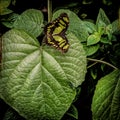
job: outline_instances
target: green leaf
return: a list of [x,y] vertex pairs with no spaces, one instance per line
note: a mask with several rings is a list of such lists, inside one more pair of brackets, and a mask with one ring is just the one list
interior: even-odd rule
[[12,10],[10,10],[7,8],[10,4],[11,0],[0,0],[0,15],[4,15],[8,14],[12,12]]
[[99,42],[101,37],[101,35],[97,32],[95,32],[87,38],[87,46],[93,45]]
[[100,45],[99,44],[95,44],[95,45],[88,46],[84,46],[85,52],[86,50],[86,55],[89,56],[90,56],[97,52],[100,47]]
[[109,25],[110,23],[110,21],[103,10],[103,9],[100,8],[97,18],[96,24],[99,28],[99,23],[100,25],[102,21],[105,25]]
[[2,9],[0,13],[0,15],[4,15],[12,13],[13,11],[7,8],[3,9]]
[[[111,43],[112,45],[111,40],[108,39],[108,36],[104,36],[103,38],[102,36],[100,42],[106,44],[110,44],[111,46]],[[112,36],[111,35],[111,37],[112,37]]]
[[112,22],[112,30],[114,34],[120,34],[120,23],[118,19]]
[[70,22],[67,32],[69,33],[70,32],[74,34],[75,34],[76,37],[82,42],[86,41],[87,37],[89,36],[88,31],[87,31],[83,21],[80,19],[79,18],[75,13],[69,10],[61,9],[57,11],[53,14],[53,19],[57,18],[61,13],[67,13],[69,17],[70,21]]
[[78,112],[77,108],[73,105],[72,105],[67,113],[67,115],[68,115],[73,118],[73,119],[78,120]]
[[99,34],[103,35],[105,32],[106,24],[104,22],[100,21],[99,20],[99,24],[97,26],[97,30],[99,33]]
[[35,37],[37,37],[42,33],[43,29],[42,30],[43,24],[43,13],[42,15],[41,11],[33,9],[29,9],[27,10],[21,14],[18,18],[14,23],[14,28],[19,29],[25,30],[27,32]]
[[96,25],[94,23],[87,21],[83,21],[85,25],[86,29],[88,32],[88,33],[92,33],[96,32]]
[[19,15],[15,13],[11,13],[13,14],[9,14],[7,18],[4,18],[1,20],[3,25],[9,28],[13,28],[13,25],[15,21]]
[[112,25],[110,23],[107,27],[106,25],[105,33],[103,34],[107,35],[108,39],[108,41],[111,41],[113,32],[112,27]]
[[112,0],[102,0],[103,4],[106,4],[104,5],[110,6],[112,4]]
[[91,75],[94,80],[97,78],[97,69],[91,69],[90,72]]
[[83,0],[82,3],[83,5],[87,5],[92,3],[94,1],[90,0]]
[[112,24],[110,24],[106,26],[106,33],[104,34],[112,34],[113,32],[112,28]]
[[86,68],[86,58],[84,50],[78,39],[74,35],[70,33],[67,35],[70,45],[68,52],[64,54],[59,51],[53,47],[45,45],[40,46],[38,40],[30,36],[24,31],[20,30],[13,29],[5,34],[3,37],[2,69],[1,75],[2,75],[0,82],[0,95],[3,100],[13,108],[21,115],[27,119],[32,120],[44,119],[60,120],[61,118],[69,108],[76,95],[75,88],[80,85],[81,85],[85,78]]
[[110,23],[110,21],[103,10],[100,8],[99,13],[97,17],[96,25],[99,33],[102,35],[106,32],[106,28]]
[[11,1],[12,0],[0,0],[0,10],[3,8],[7,8],[9,5]]
[[97,119],[106,120],[120,120],[120,108],[119,110],[120,106],[120,71],[118,70],[116,70],[111,73],[100,79],[96,87],[95,93],[93,98],[92,105],[93,120],[99,120]]

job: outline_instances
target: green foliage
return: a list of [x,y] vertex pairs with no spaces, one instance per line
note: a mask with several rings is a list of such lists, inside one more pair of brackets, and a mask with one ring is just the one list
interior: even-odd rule
[[114,34],[116,31],[118,35],[118,33],[120,29],[118,26],[118,20],[117,20],[112,23],[110,23],[110,21],[103,10],[101,9],[100,8],[99,13],[97,17],[96,24],[89,22],[84,21],[84,24],[86,29],[89,34],[89,35],[86,40],[86,44],[84,44],[84,49],[85,47],[87,56],[90,56],[94,54],[100,49],[101,49],[101,46],[107,46],[112,44],[112,42],[116,40],[116,38]]
[[12,13],[7,15],[6,16],[5,18],[4,16],[1,20],[1,23],[5,26],[9,28],[13,28],[14,23],[18,17],[19,15],[20,14]]
[[90,56],[97,52],[99,50],[100,46],[99,44],[95,44],[95,45],[88,46],[84,45],[84,48],[86,52],[87,56]]
[[112,30],[114,34],[120,34],[120,30],[119,19],[118,19],[112,22]]
[[[58,17],[62,13],[67,13],[70,21],[68,29],[66,32],[66,36],[70,44],[70,47],[67,53],[62,53],[53,47],[51,46],[47,46],[44,42],[44,23],[45,23],[43,14],[40,10],[32,9],[28,9],[19,15],[15,13],[11,13],[12,11],[7,9],[10,4],[11,0],[1,0],[0,5],[0,10],[2,18],[1,20],[2,24],[11,29],[3,35],[2,43],[3,47],[2,52],[2,67],[0,85],[0,98],[1,98],[20,115],[26,119],[30,120],[45,119],[53,120],[68,119],[74,119],[76,120],[81,119],[81,113],[79,113],[79,105],[81,102],[81,98],[84,102],[84,97],[87,98],[92,94],[90,101],[92,100],[91,106],[84,105],[87,109],[91,107],[93,120],[99,120],[99,118],[105,120],[113,119],[120,120],[120,109],[119,111],[120,103],[120,88],[119,90],[120,83],[119,76],[120,71],[116,68],[120,68],[119,62],[120,56],[120,47],[119,38],[120,32],[119,19],[111,22],[103,10],[100,8],[96,21],[90,20],[81,20],[75,13],[79,14],[80,7],[77,9],[73,9],[79,4],[75,3],[68,4],[68,6],[60,7],[60,9],[56,8],[52,18],[53,20]],[[8,109],[3,119],[13,119],[18,120],[15,112]],[[85,5],[92,4],[93,0],[84,0],[81,2]],[[103,3],[110,6],[113,2],[106,0],[102,0]],[[86,73],[86,57],[89,57],[87,62],[88,68]],[[72,11],[68,10],[69,8],[74,10]],[[84,90],[84,96],[81,95]],[[63,8],[68,8],[66,9],[62,9]],[[84,84],[86,85],[84,88]]]
[[77,108],[73,105],[72,105],[67,113],[67,115],[68,115],[72,118],[76,120],[78,119],[78,112]]
[[111,73],[100,79],[96,87],[95,93],[93,97],[92,106],[92,108],[93,120],[100,120],[98,119],[105,120],[119,120],[120,118],[120,108],[119,110],[120,106],[120,86],[119,88],[120,84],[120,71],[118,70],[116,70]]
[[[4,34],[3,39],[2,70],[1,72],[2,78],[0,82],[0,95],[2,99],[3,99],[21,115],[27,119],[31,120],[36,119],[52,119],[59,120],[63,116],[70,106],[76,95],[75,88],[80,85],[81,85],[84,80],[85,75],[86,71],[86,58],[84,50],[82,45],[77,37],[72,33],[68,31],[67,37],[69,41],[70,45],[69,51],[65,54],[60,53],[59,51],[49,46],[45,45],[40,46],[40,44],[36,38],[42,29],[41,26],[43,19],[40,14],[37,10],[31,10],[27,10],[15,21],[14,25],[16,29],[13,29]],[[36,31],[34,27],[29,26],[38,25]],[[30,13],[33,12],[34,16],[29,16]],[[70,15],[70,10],[69,13]]]
[[[106,74],[107,71],[105,70],[106,66],[104,65],[106,64],[116,69],[118,69],[108,63],[103,61],[102,60],[106,58],[110,60],[115,66],[119,66],[119,63],[117,63],[118,59],[115,59],[119,57],[119,52],[118,52],[120,49],[118,48],[119,44],[118,42],[116,45],[116,40],[117,40],[115,35],[119,35],[120,27],[119,29],[119,24],[118,20],[115,20],[112,24],[110,21],[103,10],[101,8],[97,17],[96,23],[93,27],[93,22],[92,24],[88,22],[86,24],[86,20],[85,22],[86,28],[88,25],[90,29],[87,29],[89,33],[89,37],[87,38],[86,45],[84,42],[84,47],[88,56],[90,56],[94,58],[97,56],[99,57],[100,55],[101,60],[92,59],[95,63],[91,64],[87,67],[90,68],[89,73],[93,80],[98,80],[99,82],[97,83],[91,106],[92,108],[92,114],[93,120],[100,120],[98,119],[107,120],[112,120],[116,119],[119,120],[120,118],[120,109],[119,111],[120,103],[120,91],[119,86],[118,88],[120,82],[119,75],[119,70],[114,71],[108,74]],[[104,72],[104,77],[100,79],[99,78],[101,71]],[[105,63],[100,65],[102,66],[101,67],[97,67],[97,62],[98,62]],[[95,67],[91,67],[94,66],[96,65],[96,70]],[[87,60],[92,60],[90,59],[89,59]],[[117,56],[116,58],[114,57]]]
[[99,42],[100,41],[100,37],[101,37],[99,33],[97,32],[95,32],[87,38],[87,46],[93,45]]
[[11,0],[0,0],[0,15],[4,15],[12,13],[12,10],[11,10],[7,8],[10,4]]

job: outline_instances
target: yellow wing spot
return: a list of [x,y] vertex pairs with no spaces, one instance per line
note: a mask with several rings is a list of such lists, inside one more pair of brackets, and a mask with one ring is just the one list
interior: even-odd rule
[[64,26],[62,25],[66,26],[65,22],[61,20],[60,19],[59,24],[60,26]]
[[59,34],[61,31],[62,33],[63,27],[58,27],[54,30],[53,35],[55,34]]
[[51,41],[50,37],[47,37],[48,42],[47,40],[48,44],[53,45],[54,45],[54,42]]
[[62,48],[64,49],[68,49],[70,45],[68,44],[67,44]]
[[68,18],[67,17],[63,17],[63,20],[67,22],[69,22]]

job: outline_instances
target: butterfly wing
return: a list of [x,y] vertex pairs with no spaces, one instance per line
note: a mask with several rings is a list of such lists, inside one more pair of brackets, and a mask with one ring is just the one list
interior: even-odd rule
[[52,34],[55,35],[57,35],[55,34],[59,35],[63,34],[64,35],[68,27],[69,23],[69,19],[66,13],[62,13],[64,14],[61,14],[59,18],[54,21],[55,25],[55,26],[54,30]]
[[63,52],[67,52],[68,48],[69,48],[69,44],[67,39],[65,35],[65,33],[68,27],[69,23],[69,19],[66,13],[62,13],[64,14],[61,14],[58,18],[51,22],[46,25],[44,31],[46,35],[46,43],[49,45],[53,46],[59,50],[61,50]]
[[63,37],[58,35],[54,35],[56,36],[53,36],[53,38],[56,43],[55,42],[55,47],[59,50],[60,50],[64,53],[68,51],[69,47],[70,46],[66,37],[65,36]]

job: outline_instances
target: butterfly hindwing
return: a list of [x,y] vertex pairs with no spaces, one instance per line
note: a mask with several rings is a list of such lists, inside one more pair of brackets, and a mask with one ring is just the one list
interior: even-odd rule
[[66,13],[62,13],[58,18],[49,23],[45,26],[44,30],[46,37],[45,35],[45,40],[47,44],[52,46],[65,53],[66,52],[67,52],[69,48],[69,44],[67,39],[65,35],[65,33],[68,27],[69,23],[69,19],[67,14]]

